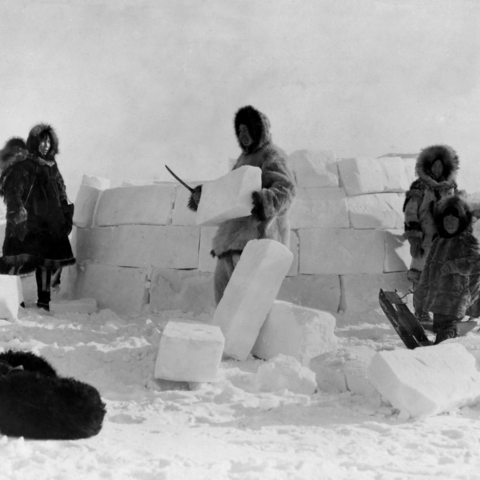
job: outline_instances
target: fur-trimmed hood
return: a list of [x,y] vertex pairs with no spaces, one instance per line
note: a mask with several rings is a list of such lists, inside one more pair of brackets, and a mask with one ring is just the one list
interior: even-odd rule
[[[439,236],[443,238],[451,238],[460,234],[467,230],[472,230],[472,217],[473,217],[471,209],[467,202],[459,196],[455,195],[455,196],[446,197],[438,202],[435,207],[434,214],[435,225]],[[449,215],[453,215],[459,219],[459,229],[453,234],[448,233],[445,229],[443,223],[444,218]]]
[[[459,159],[455,151],[450,147],[446,145],[435,145],[426,148],[420,152],[416,162],[416,168],[415,166],[416,175],[429,186],[433,188],[450,188],[455,185],[456,177],[459,166]],[[431,170],[433,163],[439,159],[443,165],[443,174],[441,180],[435,180],[431,175]]]
[[[236,137],[240,147],[245,154],[251,154],[261,148],[267,143],[271,141],[270,127],[270,123],[266,115],[251,106],[245,106],[238,110],[235,116],[234,125]],[[252,144],[245,148],[240,141],[239,134],[239,128],[242,124],[246,126],[252,139]]]
[[[53,127],[47,124],[41,123],[33,127],[30,132],[27,140],[26,144],[28,151],[32,154],[43,158],[47,160],[54,160],[56,155],[59,153],[59,140],[57,135]],[[39,149],[41,139],[44,134],[48,134],[50,138],[50,149],[44,157],[40,154]]]
[[13,137],[7,141],[5,145],[1,151],[0,149],[0,172],[5,170],[12,165],[21,161],[25,160],[28,156],[28,152],[25,141],[19,137]]

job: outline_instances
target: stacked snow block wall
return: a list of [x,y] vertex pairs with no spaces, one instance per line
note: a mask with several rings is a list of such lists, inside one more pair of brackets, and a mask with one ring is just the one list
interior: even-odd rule
[[[406,272],[410,263],[409,247],[403,236],[403,204],[406,191],[413,180],[415,159],[398,157],[337,159],[332,151],[296,151],[288,159],[297,183],[297,196],[291,211],[291,249],[294,254],[294,260],[279,292],[278,299],[360,320],[364,315],[379,314],[378,297],[379,288],[408,291]],[[68,293],[75,298],[94,297],[100,308],[108,308],[121,313],[139,312],[148,308],[152,311],[179,310],[196,313],[212,313],[215,308],[213,293],[213,275],[216,261],[210,255],[212,239],[218,227],[197,227],[194,213],[187,209],[189,193],[181,184],[167,182],[136,186],[127,184],[116,188],[107,188],[109,183],[90,177],[85,177],[77,196],[74,223],[73,242],[78,263],[69,269]],[[191,182],[192,187],[203,182]]]

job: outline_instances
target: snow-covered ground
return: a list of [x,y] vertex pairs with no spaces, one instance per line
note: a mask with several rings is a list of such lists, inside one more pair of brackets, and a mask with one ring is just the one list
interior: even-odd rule
[[[408,419],[381,399],[377,393],[363,395],[326,388],[311,395],[297,394],[289,391],[259,392],[256,384],[256,371],[264,362],[252,358],[245,362],[223,361],[217,383],[192,385],[154,380],[153,372],[161,331],[169,319],[180,319],[208,321],[208,316],[195,316],[174,311],[134,318],[120,317],[107,309],[91,315],[71,314],[43,316],[36,310],[27,307],[16,322],[0,321],[0,347],[31,350],[46,357],[62,375],[72,376],[97,387],[107,405],[107,413],[102,431],[94,438],[77,441],[34,441],[0,436],[1,479],[63,479],[218,480],[349,479],[480,478],[480,406],[472,406],[445,414],[416,420]],[[343,326],[338,321],[339,361],[351,359],[349,348],[363,346],[375,350],[404,348],[392,329],[386,324]]]

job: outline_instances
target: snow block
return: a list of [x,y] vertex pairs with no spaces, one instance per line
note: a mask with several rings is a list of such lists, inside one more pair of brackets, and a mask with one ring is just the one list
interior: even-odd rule
[[77,227],[82,228],[88,228],[93,225],[95,209],[101,192],[101,190],[95,187],[89,185],[81,184],[78,191],[74,204],[75,204],[73,220],[73,224]]
[[350,226],[346,200],[346,196],[343,189],[339,188],[301,188],[297,190],[297,195],[291,208],[289,216],[292,229],[307,228],[347,228]]
[[96,300],[99,309],[103,309],[107,308],[118,313],[140,313],[147,303],[148,299],[147,269],[125,268],[96,264],[86,264],[84,267],[76,266],[76,281],[71,295],[77,298],[92,298]]
[[186,269],[192,269],[198,267],[199,231],[198,227],[178,226],[126,225],[117,227],[96,227],[92,229],[77,229],[75,242],[77,261],[87,260],[108,265],[128,267],[150,267]]
[[216,233],[217,233],[218,227],[200,227],[200,245],[199,249],[198,270],[204,272],[214,272],[216,267],[217,260],[211,254],[213,239]]
[[410,159],[398,157],[383,157],[378,159],[384,170],[389,191],[405,192],[409,189],[410,185],[414,180],[415,164],[416,159]]
[[319,389],[328,392],[334,392],[338,391],[342,392],[349,391],[353,393],[368,396],[374,393],[376,389],[367,377],[367,370],[376,351],[365,346],[351,346],[347,347],[339,347],[337,350],[319,355],[311,360],[309,367],[316,375],[316,381]]
[[97,312],[97,301],[93,298],[82,298],[75,300],[52,300],[50,303],[50,311],[54,314],[74,313],[89,314]]
[[294,277],[287,277],[283,282],[277,297],[278,300],[282,300],[306,307],[337,313],[339,305],[341,293],[340,282],[340,276],[331,274],[333,275],[298,275]]
[[293,254],[288,248],[276,241],[263,239],[248,242],[237,264],[213,317],[212,324],[220,326],[225,337],[225,356],[245,361],[254,345],[261,327],[267,316],[272,306],[276,296],[293,260]]
[[463,346],[457,343],[443,343],[436,346],[419,348],[412,350],[402,349],[378,352],[373,358],[368,368],[367,374],[369,379],[382,395],[396,408],[402,411],[406,411],[411,417],[433,415],[448,411],[478,402],[480,398],[480,374],[475,367],[476,359]]
[[105,190],[100,197],[95,216],[95,224],[98,226],[109,226],[135,224],[140,225],[167,225],[170,221],[170,217],[175,197],[175,187],[172,183],[168,185],[152,185],[121,187]]
[[95,188],[99,190],[105,190],[110,188],[110,184],[111,184],[110,180],[105,178],[101,177],[87,175],[83,174],[82,180],[81,184],[89,186]]
[[287,276],[294,276],[298,274],[299,264],[299,240],[298,236],[295,231],[290,231],[290,242],[289,249],[294,255],[292,263]]
[[337,339],[334,333],[335,325],[335,319],[330,313],[299,306],[288,302],[275,300],[273,305],[262,327],[252,350],[252,355],[265,360],[269,360],[280,354],[293,357],[306,367],[312,358],[337,348]]
[[314,373],[306,367],[301,365],[299,361],[292,357],[280,354],[259,367],[256,377],[256,383],[258,390],[266,392],[273,392],[286,389],[297,394],[312,395],[315,391],[317,386]]
[[253,207],[252,198],[252,192],[261,190],[261,169],[257,167],[247,166],[242,166],[225,175],[214,181],[207,182],[203,185],[201,198],[196,215],[196,225],[211,226],[217,225],[227,220],[242,217],[249,216]]
[[203,313],[213,314],[216,304],[215,304],[213,284],[213,273],[201,272],[191,270],[159,269],[157,268],[152,271],[150,290],[150,311],[179,310],[186,312],[192,312],[196,315]]
[[166,380],[194,382],[211,382],[216,380],[217,373],[221,360],[225,340],[219,327],[211,325],[194,323],[187,323],[179,321],[169,321],[162,332],[154,373],[154,377]]
[[403,228],[396,230],[385,230],[385,255],[384,272],[394,272],[407,271],[410,267],[412,259],[410,252],[410,245],[406,239]]
[[339,184],[335,153],[332,151],[317,151],[299,150],[291,154],[288,159],[288,163],[296,181],[297,186],[300,188],[337,187]]
[[392,193],[384,193],[382,194],[377,194],[361,195],[348,198],[348,210],[351,227],[358,229],[402,229],[404,224],[403,205],[405,198],[404,194]]
[[383,272],[384,258],[384,232],[377,230],[338,229],[323,228],[315,229],[302,229],[298,231],[300,242],[300,274],[344,274],[367,273],[374,274]]
[[22,284],[20,277],[11,275],[0,275],[0,318],[9,320],[12,319],[17,319],[20,303],[23,301]]

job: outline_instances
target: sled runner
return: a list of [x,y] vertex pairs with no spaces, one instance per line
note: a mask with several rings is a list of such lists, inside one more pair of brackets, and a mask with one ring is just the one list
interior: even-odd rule
[[396,292],[385,292],[380,288],[379,297],[380,305],[388,319],[408,349],[414,349],[418,347],[432,345],[433,343],[428,339],[424,329],[418,320],[399,296]]

